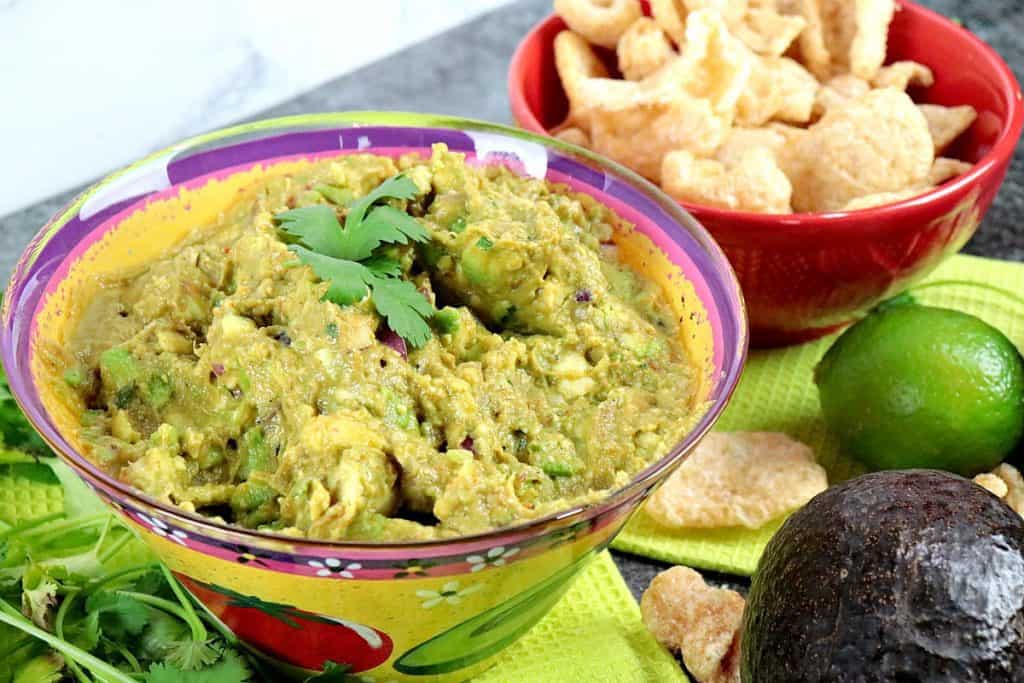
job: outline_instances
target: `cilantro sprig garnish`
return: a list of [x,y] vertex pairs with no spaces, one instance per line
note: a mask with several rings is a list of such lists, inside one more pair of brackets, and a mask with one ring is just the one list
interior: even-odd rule
[[434,314],[434,307],[412,283],[401,278],[401,268],[397,261],[374,252],[380,247],[392,244],[426,243],[429,239],[427,231],[415,218],[388,204],[380,203],[389,199],[410,200],[418,194],[418,188],[409,178],[401,174],[388,179],[366,195],[350,204],[342,227],[332,206],[318,205],[288,210],[275,216],[281,231],[294,242],[289,247],[303,264],[310,266],[318,277],[330,285],[324,298],[339,305],[349,305],[362,300],[369,294],[371,302],[393,331],[414,347],[423,346],[431,336],[431,329],[427,322]]

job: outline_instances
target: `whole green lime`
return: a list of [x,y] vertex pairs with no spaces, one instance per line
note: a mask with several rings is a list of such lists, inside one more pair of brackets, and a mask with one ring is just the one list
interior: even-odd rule
[[937,468],[969,477],[994,467],[1012,451],[1024,432],[1024,364],[1017,348],[1003,333],[976,317],[959,311],[902,302],[876,311],[844,331],[814,370],[826,424],[838,437],[843,451],[873,469]]

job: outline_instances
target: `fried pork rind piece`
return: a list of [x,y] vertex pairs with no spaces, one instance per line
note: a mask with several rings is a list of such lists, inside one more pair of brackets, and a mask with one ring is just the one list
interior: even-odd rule
[[757,57],[747,86],[737,102],[736,121],[738,125],[750,127],[760,126],[773,119],[793,123],[807,123],[811,118],[820,86],[814,76],[795,61],[786,57]]
[[671,61],[644,81],[645,87],[670,89],[682,89],[692,97],[709,100],[715,112],[732,116],[737,103],[747,86],[754,66],[755,57],[741,42],[731,35],[721,15],[713,10],[701,9],[690,13],[687,18],[685,47],[679,57]]
[[554,137],[565,142],[579,146],[589,148],[591,144],[589,136],[586,132],[577,127],[569,126],[560,129],[555,133]]
[[623,35],[616,48],[619,69],[628,80],[641,80],[656,71],[677,55],[664,31],[653,19],[642,17],[634,22]]
[[968,172],[973,166],[972,164],[955,159],[943,157],[939,157],[934,162],[928,178],[928,183],[933,186],[939,185],[946,181]]
[[890,65],[882,67],[871,81],[872,86],[876,88],[892,87],[901,90],[907,90],[910,86],[929,87],[934,84],[934,75],[930,68],[922,64],[911,61],[897,61]]
[[679,149],[692,151],[697,156],[710,156],[722,142],[730,124],[728,117],[716,113],[708,100],[694,98],[679,88],[650,88],[634,82],[608,79],[591,79],[584,82],[582,93],[586,106],[583,113],[590,125],[591,149],[610,157],[656,182],[660,179],[662,160],[667,150]]
[[800,12],[808,23],[800,38],[800,46],[805,66],[822,81],[839,74],[849,73],[869,81],[875,76],[885,59],[889,26],[895,10],[894,0],[800,0]]
[[687,151],[673,151],[664,157],[662,171],[662,187],[669,194],[678,200],[724,208],[762,213],[791,213],[792,187],[786,175],[781,171],[771,150],[765,147],[754,147],[743,153],[736,165],[731,168],[714,159],[698,159]]
[[753,128],[735,127],[729,131],[724,142],[715,152],[714,158],[729,168],[738,165],[743,155],[752,148],[757,147],[765,148],[777,155],[787,142],[788,138],[778,127],[757,127]]
[[683,0],[650,0],[651,15],[662,29],[677,45],[681,46],[685,44],[686,17],[688,12]]
[[759,528],[769,521],[801,506],[828,486],[826,472],[817,464],[810,448],[784,434],[769,432],[714,432],[707,435],[683,463],[651,497],[645,508],[648,515],[661,525],[671,529],[738,527]]
[[730,27],[739,23],[746,14],[748,5],[747,0],[650,0],[651,14],[653,18],[669,37],[681,48],[688,41],[685,34],[687,20],[690,13],[703,9],[709,9],[717,12]]
[[733,26],[733,33],[755,53],[769,57],[781,57],[805,28],[807,23],[803,16],[782,14],[772,9],[753,8],[749,10],[740,22]]
[[608,76],[608,71],[584,38],[578,34],[567,30],[561,32],[555,37],[554,46],[556,69],[569,102],[569,113],[566,123],[586,127],[579,115],[581,104],[580,88],[583,81],[590,78],[604,78]]
[[935,158],[926,119],[906,94],[892,87],[872,91],[840,108],[830,110],[809,130],[809,134],[800,141],[793,157],[801,161],[794,167],[784,167],[794,187],[793,205],[798,212],[839,211],[853,200],[868,195],[899,191],[925,184]]
[[740,683],[740,662],[741,624],[746,600],[735,591],[708,586],[698,572],[686,567],[676,566],[657,575],[642,596],[640,606],[644,623],[659,642],[670,650],[680,653],[690,673],[701,683]]
[[949,107],[931,104],[922,104],[918,106],[925,118],[934,144],[934,149],[936,156],[944,151],[949,145],[972,125],[977,116],[976,110],[968,105]]
[[1001,499],[1020,515],[1024,517],[1024,478],[1018,470],[1011,465],[1004,463],[990,473],[978,475],[974,479],[975,483],[979,484]]
[[582,36],[591,43],[613,49],[630,25],[643,15],[642,8],[639,0],[554,0],[554,11],[564,19],[569,28]]
[[874,194],[856,198],[847,203],[842,209],[844,211],[850,211],[870,208],[898,202],[921,194],[928,191],[929,187],[919,187],[899,191]]
[[871,90],[871,85],[865,80],[849,74],[834,77],[825,82],[817,92],[813,108],[813,115],[820,116],[830,109],[835,109],[843,106],[849,102],[862,96]]

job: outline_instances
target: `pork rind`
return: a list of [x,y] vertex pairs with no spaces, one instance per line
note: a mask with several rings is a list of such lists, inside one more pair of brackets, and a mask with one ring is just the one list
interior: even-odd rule
[[750,127],[760,126],[773,119],[794,123],[807,123],[811,118],[819,87],[817,79],[798,63],[786,57],[755,58],[754,66],[746,88],[737,102],[736,121],[738,125]]
[[939,157],[934,162],[928,178],[928,183],[933,186],[937,186],[946,181],[961,175],[969,171],[973,166],[972,164],[951,158]]
[[930,68],[922,64],[911,61],[897,61],[890,65],[882,67],[871,81],[873,87],[878,88],[891,87],[906,91],[910,86],[923,87],[929,87],[934,84],[934,75]]
[[802,16],[781,14],[773,9],[762,9],[758,8],[749,10],[740,22],[733,27],[734,34],[751,50],[763,56],[774,57],[782,56],[806,26],[806,21]]
[[685,43],[686,19],[688,10],[682,0],[650,0],[651,16],[662,29],[677,45],[681,46]]
[[554,11],[563,18],[570,29],[579,34],[591,43],[613,49],[630,25],[643,15],[642,8],[639,0],[554,0]]
[[657,575],[642,596],[640,606],[644,623],[659,642],[671,651],[680,653],[687,668],[699,683],[740,683],[740,669],[741,624],[745,603],[744,598],[735,591],[708,586],[698,572],[686,567],[676,566]]
[[807,27],[801,35],[800,44],[805,66],[823,82],[836,74],[849,73],[869,81],[874,77],[885,60],[888,31],[895,9],[894,0],[801,0],[801,12],[807,22]]
[[606,68],[583,37],[571,31],[562,31],[555,37],[554,46],[556,69],[558,73],[569,103],[569,114],[567,118],[567,124],[580,126],[584,131],[588,128],[579,115],[581,107],[580,85],[586,80],[592,78],[604,78],[609,75]]
[[1004,463],[990,473],[976,476],[974,481],[988,490],[1001,499],[1010,507],[1020,515],[1024,517],[1024,478],[1018,470],[1011,465]]
[[652,19],[643,17],[634,22],[622,36],[616,49],[619,69],[627,80],[641,80],[659,69],[677,55],[663,29]]
[[871,90],[871,85],[865,80],[849,74],[832,77],[817,91],[812,113],[816,116],[821,116],[828,110],[838,108],[862,96]]
[[892,192],[874,194],[856,198],[847,203],[842,209],[844,211],[850,211],[870,208],[895,203],[922,194],[930,188],[924,187],[918,187]]
[[707,435],[683,463],[651,497],[645,508],[648,515],[661,525],[671,529],[736,527],[759,528],[769,521],[801,506],[827,487],[826,472],[817,464],[810,448],[784,434],[767,432],[714,432]]
[[732,168],[714,159],[698,159],[687,151],[672,151],[664,157],[661,178],[662,187],[669,194],[678,200],[724,208],[762,213],[791,213],[792,187],[788,179],[778,166],[773,152],[768,147],[754,147],[746,151]]
[[738,165],[743,155],[752,148],[759,147],[767,149],[776,155],[784,147],[788,138],[779,128],[773,127],[747,128],[741,127],[734,127],[728,133],[722,145],[715,152],[714,158],[729,168]]
[[976,110],[968,105],[949,107],[931,104],[917,105],[925,118],[934,144],[934,150],[936,155],[940,154],[958,137],[972,125],[977,116]]
[[555,133],[554,137],[567,143],[589,148],[591,144],[589,136],[586,132],[575,126],[569,126],[560,129]]
[[747,86],[754,66],[755,56],[730,33],[721,15],[713,10],[703,9],[689,13],[686,24],[686,43],[681,55],[650,76],[645,85],[652,88],[683,89],[691,96],[709,101],[716,112],[732,116],[738,100]]
[[709,9],[714,11],[721,15],[727,25],[733,26],[739,23],[748,11],[748,0],[684,0],[684,4],[689,12],[693,12],[704,9]]
[[583,83],[582,96],[585,103],[583,115],[590,124],[591,148],[624,164],[656,182],[660,179],[662,159],[667,150],[679,149],[692,151],[696,156],[709,156],[720,146],[729,127],[729,118],[715,112],[708,100],[693,98],[681,89],[648,87],[632,82],[608,79],[591,79]]
[[895,192],[925,184],[934,160],[933,146],[925,118],[906,94],[892,87],[872,91],[840,108],[829,110],[801,141],[793,156],[801,160],[798,168],[786,169],[794,188],[793,205],[798,212],[834,211],[842,209],[854,199],[880,193]]

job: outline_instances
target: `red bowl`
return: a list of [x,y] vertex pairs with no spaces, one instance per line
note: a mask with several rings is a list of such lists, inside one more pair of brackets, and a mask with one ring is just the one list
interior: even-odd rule
[[[921,196],[885,206],[849,212],[778,215],[758,214],[680,202],[718,240],[738,275],[748,307],[753,345],[762,346],[784,345],[819,337],[854,319],[870,307],[924,277],[946,257],[960,250],[974,233],[1002,183],[1022,129],[1024,110],[1020,88],[1010,69],[993,49],[952,21],[911,2],[900,2],[889,32],[889,61],[911,59],[930,66],[936,74],[934,86],[913,93],[919,101],[951,106],[969,103],[979,111],[974,125],[945,153],[975,164],[971,171]],[[533,28],[517,48],[510,66],[508,84],[512,115],[519,126],[545,134],[564,120],[568,106],[554,64],[553,39],[566,25],[554,14]]]

